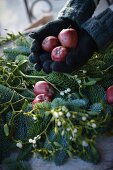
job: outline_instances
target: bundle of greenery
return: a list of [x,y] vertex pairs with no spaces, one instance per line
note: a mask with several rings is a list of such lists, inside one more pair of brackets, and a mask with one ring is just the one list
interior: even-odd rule
[[[93,56],[88,62],[88,63],[75,72],[70,75],[66,74],[53,72],[49,74],[44,73],[43,70],[39,71],[36,71],[30,62],[28,57],[30,53],[30,48],[32,40],[23,36],[22,34],[19,34],[18,38],[10,48],[5,48],[0,59],[0,162],[1,162],[10,155],[11,151],[18,151],[18,155],[15,159],[15,163],[10,161],[11,170],[17,167],[25,169],[24,161],[34,154],[34,155],[49,161],[54,161],[56,165],[62,165],[70,157],[76,155],[84,160],[90,161],[97,164],[100,160],[100,155],[95,145],[98,136],[111,132],[112,128],[113,97],[111,98],[110,94],[113,93],[112,87],[113,83],[113,62],[112,58],[113,54],[113,44],[106,49],[103,53],[95,54]],[[35,90],[35,85],[40,82],[45,82],[48,86],[48,90],[52,90],[52,96],[48,95],[42,84],[42,91],[37,88]]]

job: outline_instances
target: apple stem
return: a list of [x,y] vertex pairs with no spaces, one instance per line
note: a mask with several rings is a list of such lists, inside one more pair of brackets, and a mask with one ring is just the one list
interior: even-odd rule
[[68,28],[71,28],[71,26],[70,24]]

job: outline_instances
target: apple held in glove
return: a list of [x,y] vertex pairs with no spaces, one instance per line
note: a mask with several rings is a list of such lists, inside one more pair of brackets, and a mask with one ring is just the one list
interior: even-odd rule
[[49,36],[45,38],[42,43],[42,49],[48,52],[51,52],[54,48],[58,46],[58,39],[56,37],[52,36]]
[[109,87],[106,92],[106,97],[107,101],[109,104],[113,104],[113,85]]
[[78,36],[76,30],[72,28],[67,28],[69,29],[64,29],[59,33],[58,38],[62,46],[68,48],[75,48],[77,44],[78,40]]
[[[39,57],[41,61],[42,67],[44,72],[49,73],[52,71],[53,67],[53,65],[51,65],[56,63],[54,62],[63,62],[66,66],[65,62],[66,58],[67,55],[68,57],[68,53],[71,48],[76,48],[78,40],[78,38],[77,31],[75,29],[71,28],[67,28],[67,29],[60,30],[62,31],[58,34],[58,38],[53,36],[49,36],[45,38],[42,42],[41,46],[44,51],[45,51],[44,54],[46,53],[46,54],[46,55],[45,55],[41,54]],[[50,58],[48,58],[48,55],[51,55],[50,56]],[[36,67],[38,65],[37,63]],[[47,53],[48,51],[48,54],[47,54]]]
[[47,96],[52,98],[54,94],[54,92],[53,88],[48,82],[44,81],[38,81],[34,86],[34,91],[35,95],[43,94],[47,95]]
[[62,46],[59,46],[57,47],[52,50],[51,57],[53,61],[64,61],[68,52],[68,49]]

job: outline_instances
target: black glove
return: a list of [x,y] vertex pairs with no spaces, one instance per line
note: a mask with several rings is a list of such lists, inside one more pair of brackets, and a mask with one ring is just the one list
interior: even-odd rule
[[82,29],[83,30],[79,30],[78,35],[79,38],[78,43],[76,48],[74,48],[70,49],[70,50],[67,56],[66,57],[66,61],[64,62],[53,62],[51,65],[52,71],[68,73],[74,72],[73,71],[82,66],[91,58],[94,52],[98,51],[97,45],[96,44],[92,38],[86,31]]

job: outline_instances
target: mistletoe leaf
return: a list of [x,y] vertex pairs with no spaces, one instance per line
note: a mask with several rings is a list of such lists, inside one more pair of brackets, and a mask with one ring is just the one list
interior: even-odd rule
[[4,127],[4,132],[6,136],[9,136],[9,128],[7,124],[5,124]]
[[28,100],[25,99],[25,101],[23,105],[22,106],[22,110],[25,110],[29,103],[28,104]]

